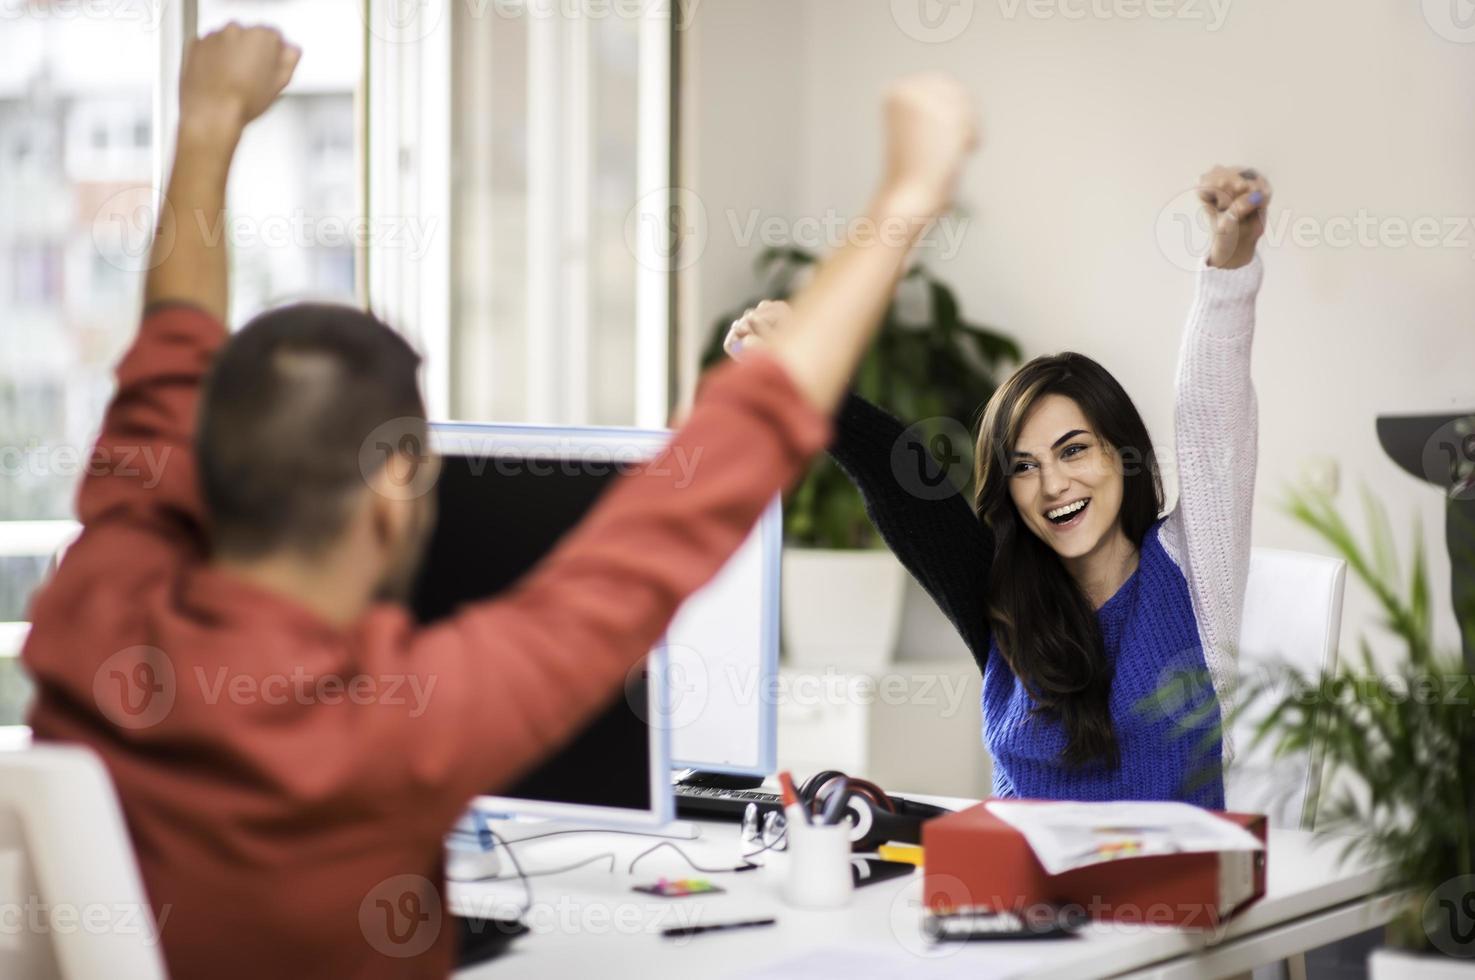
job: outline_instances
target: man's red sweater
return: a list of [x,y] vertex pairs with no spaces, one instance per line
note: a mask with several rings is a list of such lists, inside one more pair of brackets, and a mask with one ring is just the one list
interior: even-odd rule
[[[513,589],[422,630],[400,606],[376,605],[349,629],[335,628],[287,597],[260,590],[211,567],[192,442],[202,379],[227,334],[219,322],[192,307],[170,306],[151,311],[118,371],[118,387],[77,501],[83,532],[31,609],[33,627],[23,655],[38,690],[30,721],[38,739],[84,743],[100,753],[117,787],[172,975],[180,977],[439,977],[450,972],[455,938],[442,902],[442,838],[472,796],[509,783],[575,734],[615,697],[627,674],[660,637],[683,599],[708,581],[743,540],[773,495],[791,484],[828,440],[831,424],[805,400],[777,361],[761,356],[714,371],[671,449],[701,461],[687,483],[677,467],[653,465],[621,479],[582,523]],[[423,890],[409,904],[433,916],[406,940],[385,911],[406,908],[405,888]]]

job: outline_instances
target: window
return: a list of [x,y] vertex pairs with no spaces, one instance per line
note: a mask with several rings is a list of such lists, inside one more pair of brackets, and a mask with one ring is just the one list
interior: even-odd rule
[[231,325],[238,328],[259,312],[286,302],[305,299],[356,304],[354,227],[362,214],[356,174],[356,105],[362,74],[362,20],[356,0],[199,0],[198,27],[202,34],[230,22],[272,25],[304,50],[293,81],[277,104],[251,126],[238,148],[229,186],[226,231],[232,246]]
[[[142,89],[150,95],[141,102],[133,95],[118,97],[109,89],[80,93],[72,102],[63,136],[66,145],[64,167],[76,181],[104,184],[115,174],[149,173],[152,160],[152,126],[150,120],[152,109],[151,82],[145,78]],[[141,126],[147,135],[142,144],[138,143],[135,131]],[[154,42],[150,41],[147,50],[150,58],[156,58]],[[60,36],[66,37],[72,29],[70,25]]]
[[[5,166],[0,191],[0,294],[4,323],[0,333],[0,523],[0,538],[0,724],[18,722],[29,690],[14,658],[25,632],[21,621],[30,595],[44,574],[53,550],[67,538],[75,484],[110,388],[112,367],[135,327],[141,284],[125,263],[95,264],[94,227],[110,201],[150,184],[152,85],[157,48],[156,34],[137,21],[78,18],[53,21],[42,7],[33,16],[8,20],[0,38],[0,145],[16,166]],[[94,303],[81,291],[94,283],[103,288],[110,301]],[[134,132],[145,126],[145,147],[138,149]],[[115,126],[128,137],[114,143]]]
[[669,177],[670,12],[646,3],[637,17],[595,3],[584,16],[571,5],[454,4],[431,30],[404,36],[400,0],[185,0],[166,6],[163,27],[138,18],[79,17],[39,4],[0,30],[0,459],[0,725],[18,722],[29,690],[16,665],[27,601],[69,535],[76,484],[112,387],[112,370],[136,330],[152,219],[149,204],[173,110],[156,121],[155,84],[169,91],[178,80],[178,25],[196,22],[203,33],[230,20],[276,25],[305,51],[291,87],[244,138],[232,172],[224,230],[232,249],[232,324],[238,326],[263,309],[302,297],[371,305],[427,354],[426,392],[433,413],[486,419],[661,425],[667,408],[668,273],[655,262],[638,262],[626,239],[631,218],[662,210]]
[[[451,147],[456,166],[449,191],[453,242],[449,345],[455,373],[448,378],[450,414],[465,420],[663,426],[667,409],[665,269],[640,265],[627,242],[627,224],[640,208],[659,205],[642,184],[669,185],[668,69],[670,24],[656,4],[640,8],[530,4],[501,9],[452,4]],[[659,340],[647,347],[644,379],[637,361],[642,329]],[[641,294],[641,277],[655,288]]]
[[10,250],[13,263],[11,274],[12,290],[12,301],[17,307],[53,304],[60,300],[62,292],[62,243],[53,239],[26,239],[17,237]]

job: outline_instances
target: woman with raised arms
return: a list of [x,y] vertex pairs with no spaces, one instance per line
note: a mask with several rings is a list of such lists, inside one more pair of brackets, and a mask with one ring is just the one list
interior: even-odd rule
[[[1262,266],[1256,252],[1272,190],[1254,169],[1215,167],[1200,179],[1199,194],[1214,231],[1181,341],[1175,411],[1179,503],[1166,513],[1156,457],[1146,426],[1126,391],[1098,362],[1073,351],[1033,359],[1008,378],[988,401],[977,436],[975,498],[922,499],[892,470],[893,447],[911,432],[888,414],[852,394],[841,410],[831,453],[863,493],[869,514],[890,547],[939,605],[969,646],[983,674],[983,733],[993,758],[995,795],[1068,800],[1181,800],[1216,809],[1224,806],[1223,769],[1232,751],[1221,733],[1233,699],[1236,647],[1249,562],[1251,509],[1256,463],[1256,400],[1250,377],[1251,347]],[[735,358],[763,346],[784,329],[790,312],[783,302],[765,302],[732,325],[725,346]],[[1158,698],[1165,684],[1193,676],[1212,681],[1179,688],[1179,698]]]

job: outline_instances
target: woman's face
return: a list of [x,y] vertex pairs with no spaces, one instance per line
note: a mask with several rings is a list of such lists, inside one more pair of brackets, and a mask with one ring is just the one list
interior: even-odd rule
[[1074,399],[1053,393],[1040,399],[1027,415],[1011,455],[1005,463],[1011,497],[1026,526],[1063,558],[1081,557],[1090,553],[1115,530],[1122,502],[1124,480],[1114,449],[1096,435]]

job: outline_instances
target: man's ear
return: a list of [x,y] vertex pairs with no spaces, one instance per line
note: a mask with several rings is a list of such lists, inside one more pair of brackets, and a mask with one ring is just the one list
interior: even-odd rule
[[381,554],[394,552],[407,530],[411,517],[412,502],[399,499],[379,492],[371,485],[366,504],[369,520],[369,529],[375,547]]
[[376,542],[389,551],[398,551],[407,537],[415,532],[424,502],[417,499],[433,487],[435,474],[426,472],[426,467],[439,467],[436,460],[417,460],[400,453],[393,453],[368,481],[370,524]]

